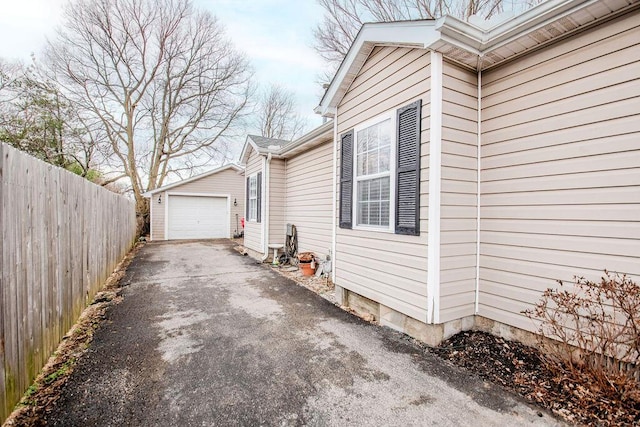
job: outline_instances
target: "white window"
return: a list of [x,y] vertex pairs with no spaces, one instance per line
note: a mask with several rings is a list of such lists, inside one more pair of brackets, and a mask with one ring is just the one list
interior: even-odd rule
[[394,185],[394,142],[392,117],[386,116],[355,130],[355,149],[354,164],[356,189],[354,193],[355,215],[355,225],[360,227],[390,230],[393,223],[393,209],[392,197]]
[[258,186],[257,179],[257,175],[254,175],[249,178],[249,195],[248,199],[249,203],[249,216],[248,220],[253,221],[257,220],[258,203],[257,190]]

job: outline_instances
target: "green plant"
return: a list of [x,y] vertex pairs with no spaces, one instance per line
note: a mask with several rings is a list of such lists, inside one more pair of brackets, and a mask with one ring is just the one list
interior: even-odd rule
[[67,373],[73,364],[75,359],[72,358],[64,363],[55,371],[45,377],[43,382],[46,386],[54,382],[61,377],[67,374]]

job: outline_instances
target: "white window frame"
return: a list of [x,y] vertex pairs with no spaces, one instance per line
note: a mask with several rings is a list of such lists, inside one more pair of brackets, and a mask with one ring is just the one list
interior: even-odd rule
[[[395,233],[396,185],[396,166],[397,160],[396,156],[397,146],[397,122],[395,110],[391,110],[366,121],[353,128],[353,162],[352,169],[353,173],[352,210],[352,229],[360,230]],[[358,143],[357,138],[358,132],[365,129],[385,121],[390,119],[390,129],[391,133],[390,142],[390,163],[389,171],[372,175],[366,175],[366,177],[358,177],[357,163]],[[388,176],[390,177],[389,211],[389,225],[385,226],[358,224],[358,182],[365,181],[378,178]]]
[[[257,222],[258,202],[258,197],[257,199],[258,192],[258,188],[257,173],[249,176],[249,187],[248,191],[249,191],[247,202],[249,205],[248,209],[249,215],[248,221],[253,222]],[[253,183],[254,188],[253,189],[255,193],[252,197],[251,193]],[[255,201],[255,209],[252,209],[252,201]]]

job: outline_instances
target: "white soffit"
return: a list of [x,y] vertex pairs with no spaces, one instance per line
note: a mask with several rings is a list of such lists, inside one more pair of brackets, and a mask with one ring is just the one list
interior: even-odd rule
[[438,21],[437,27],[443,36],[429,47],[440,52],[445,56],[459,63],[474,69],[486,69],[540,47],[554,40],[627,11],[640,5],[639,0],[548,0],[518,16],[487,30],[481,29],[473,25],[448,16]]

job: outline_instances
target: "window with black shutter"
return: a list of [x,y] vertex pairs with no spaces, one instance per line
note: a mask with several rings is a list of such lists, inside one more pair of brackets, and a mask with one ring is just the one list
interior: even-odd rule
[[246,201],[245,205],[246,207],[246,211],[245,220],[248,221],[251,219],[251,214],[250,216],[251,211],[250,204],[250,183],[251,177],[247,177],[246,180]]
[[420,148],[421,118],[421,101],[420,100],[397,110],[397,147],[395,229],[395,234],[420,235],[419,213],[420,205]]
[[419,217],[420,201],[420,169],[421,99],[395,111],[390,111],[366,122],[341,136],[341,158],[339,227],[393,232],[397,234],[420,235]]
[[352,228],[352,215],[353,193],[353,141],[354,133],[352,129],[351,131],[341,135],[341,142],[340,187],[339,227],[348,229]]

